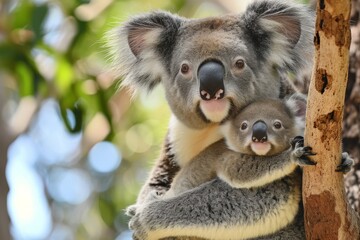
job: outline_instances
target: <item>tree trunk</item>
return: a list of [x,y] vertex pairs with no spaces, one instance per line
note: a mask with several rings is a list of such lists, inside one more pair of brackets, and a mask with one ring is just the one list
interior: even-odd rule
[[345,151],[349,152],[351,156],[355,159],[354,171],[348,174],[346,178],[347,193],[351,206],[360,214],[360,160],[359,162],[360,154],[360,25],[359,21],[360,11],[360,0],[352,0],[351,23],[351,31],[352,37],[350,51],[350,61],[348,83],[345,100],[344,119],[343,142],[343,146]]
[[306,239],[359,239],[358,219],[354,212],[347,204],[342,173],[336,173],[335,170],[341,159],[342,122],[345,94],[348,72],[350,37],[350,1],[326,0],[319,0],[317,6],[316,28],[314,41],[316,50],[315,55],[315,61],[309,89],[305,136],[305,144],[313,147],[313,151],[318,154],[313,158],[317,163],[316,167],[304,167],[303,196],[305,215]]

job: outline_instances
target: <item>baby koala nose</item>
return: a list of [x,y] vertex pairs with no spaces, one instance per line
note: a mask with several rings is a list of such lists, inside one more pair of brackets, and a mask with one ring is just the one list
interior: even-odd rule
[[201,64],[198,70],[198,77],[200,81],[200,95],[203,100],[220,99],[224,97],[225,92],[224,81],[223,81],[225,73],[224,66],[220,62],[211,60],[213,61],[207,61]]
[[255,122],[252,128],[253,132],[252,137],[252,141],[255,142],[266,142],[267,140],[267,126],[265,122],[260,120],[256,122]]

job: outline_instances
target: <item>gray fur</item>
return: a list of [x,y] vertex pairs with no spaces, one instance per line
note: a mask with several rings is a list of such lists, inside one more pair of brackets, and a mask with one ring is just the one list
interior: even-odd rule
[[[215,227],[222,224],[229,226],[237,224],[247,224],[260,219],[271,211],[275,206],[280,206],[286,202],[291,195],[295,194],[295,190],[300,187],[300,183],[294,184],[295,180],[300,178],[293,175],[274,182],[259,189],[235,189],[229,186],[228,184],[217,178],[198,187],[173,198],[151,202],[144,207],[141,212],[136,215],[132,219],[130,225],[133,229],[136,229],[136,237],[143,240],[150,239],[147,234],[151,231],[161,228],[172,228],[176,226],[180,227],[209,226]],[[209,202],[212,204],[204,204],[204,202]],[[211,235],[207,238],[213,239]],[[289,218],[289,223],[293,220]],[[189,234],[192,234],[190,229]],[[300,199],[299,193],[298,198]]]
[[[252,130],[249,126],[246,130],[240,130],[241,124],[245,121],[251,127],[258,119],[253,116],[260,116],[260,118],[264,120],[268,127],[269,142],[273,142],[270,152],[266,155],[273,155],[283,151],[289,147],[290,138],[303,134],[305,125],[304,123],[305,119],[306,99],[304,95],[299,93],[297,93],[290,96],[285,103],[276,99],[267,99],[259,100],[249,105],[241,110],[241,114],[239,114],[233,119],[224,124],[222,128],[227,140],[227,143],[233,150],[252,155],[255,153],[246,145],[247,137]],[[275,121],[280,121],[282,125],[282,129],[275,129],[273,125]]]
[[[180,170],[179,174],[175,178],[172,186],[167,194],[176,196],[188,190],[198,186],[212,179],[220,174],[227,176],[226,181],[229,185],[233,186],[239,183],[248,183],[251,184],[255,180],[273,171],[279,170],[283,169],[285,165],[293,165],[297,163],[298,153],[304,151],[301,149],[297,149],[293,151],[289,149],[277,155],[269,156],[262,156],[250,155],[229,150],[224,141],[220,141],[210,146],[206,149],[187,165]],[[286,175],[282,175],[277,178],[283,178]],[[256,186],[248,186],[251,187],[258,187]],[[288,148],[290,145],[288,142]]]
[[[251,224],[264,221],[268,213],[274,211],[272,216],[276,215],[275,211],[278,207],[285,209],[289,197],[294,199],[288,209],[298,209],[286,215],[288,219],[280,221],[275,217],[273,221],[271,233],[277,233],[269,238],[274,239],[280,236],[288,236],[292,235],[297,239],[304,239],[303,224],[298,218],[302,219],[302,215],[298,216],[301,203],[301,173],[295,171],[298,164],[304,162],[301,158],[309,152],[300,144],[296,144],[295,149],[290,149],[290,139],[294,137],[303,126],[304,122],[300,123],[296,122],[296,109],[292,110],[288,106],[294,106],[294,97],[285,101],[268,99],[263,101],[253,103],[248,106],[233,120],[228,120],[231,126],[229,133],[237,136],[241,139],[248,137],[237,135],[240,120],[247,119],[251,122],[262,120],[270,123],[274,118],[286,123],[286,131],[272,132],[271,135],[288,135],[284,137],[276,136],[268,139],[278,146],[275,152],[271,152],[270,156],[257,156],[252,153],[250,155],[243,152],[243,147],[238,144],[239,148],[230,150],[222,139],[207,148],[187,165],[183,167],[175,178],[171,189],[161,198],[148,200],[149,204],[141,208],[131,221],[131,225],[139,239],[153,239],[147,235],[153,230],[177,227],[213,226],[225,224],[227,226]],[[262,185],[250,185],[266,175],[270,175],[280,170],[280,174],[266,180]],[[251,237],[257,237],[270,234],[264,225],[263,229],[259,230]],[[218,236],[194,235],[198,237],[208,237],[214,239],[226,239]],[[262,106],[267,106],[256,112],[246,110],[258,108]],[[246,183],[247,187],[237,188],[233,186]],[[208,197],[212,204],[204,205],[203,201],[207,202]],[[233,141],[233,136],[231,140],[225,135],[226,142]],[[217,178],[220,174],[225,184]],[[299,103],[304,106],[305,97]],[[229,191],[229,186],[233,187],[233,191]],[[288,230],[278,232],[284,228]],[[228,239],[241,239],[232,237]],[[295,98],[300,98],[298,93]],[[240,231],[237,235],[242,236]],[[238,199],[234,203],[233,199]]]
[[[253,103],[246,107],[233,119],[229,120],[230,128],[229,135],[225,135],[225,140],[218,141],[207,148],[187,165],[183,167],[175,178],[171,189],[163,196],[151,195],[144,205],[135,210],[131,208],[134,215],[129,225],[135,232],[135,236],[139,239],[156,239],[151,233],[167,229],[181,228],[185,229],[180,238],[166,238],[171,237],[172,231],[159,235],[168,239],[195,239],[192,237],[200,237],[208,239],[244,239],[241,226],[253,224],[257,222],[266,222],[269,212],[273,223],[269,233],[266,224],[251,235],[250,239],[305,239],[301,198],[301,173],[296,166],[311,165],[316,164],[307,157],[313,154],[310,147],[303,147],[303,137],[295,137],[304,125],[304,121],[298,122],[297,118],[304,119],[298,112],[305,113],[301,109],[306,106],[305,98],[300,94],[295,94],[285,101],[269,99]],[[250,123],[260,120],[270,124],[274,118],[284,123],[284,129],[270,133],[268,141],[277,146],[276,150],[265,156],[258,156],[250,151],[243,152],[245,148],[240,144],[251,132],[238,134],[240,122],[245,119]],[[192,228],[202,227],[207,226],[214,231],[222,226],[229,228],[233,226],[240,226],[240,230],[229,237],[208,234],[201,232],[193,232]],[[346,152],[340,155],[342,163],[338,166],[347,171],[352,165],[353,161]],[[277,208],[286,209],[297,209],[285,216],[277,217]],[[250,185],[267,174],[270,176],[281,169],[280,174],[265,178],[261,185]],[[234,152],[228,148],[226,144],[235,140],[234,136],[238,137],[239,141],[238,145],[232,144]],[[247,183],[247,187],[236,187],[236,185]],[[254,107],[260,111],[251,111]],[[290,141],[293,137],[292,144],[290,148]],[[288,202],[289,198],[295,200]]]
[[[228,120],[223,126],[225,139],[212,144],[188,164],[182,168],[174,180],[172,186],[167,194],[171,196],[176,196],[185,191],[193,188],[214,178],[219,175],[226,176],[227,183],[234,187],[238,184],[246,183],[250,187],[259,187],[250,185],[253,181],[262,177],[275,171],[284,169],[289,165],[302,165],[300,158],[305,154],[304,148],[298,145],[294,150],[290,149],[290,140],[296,136],[303,134],[304,123],[304,116],[296,115],[298,109],[306,107],[306,97],[299,93],[296,93],[286,100],[282,101],[278,99],[266,99],[252,103],[241,110],[239,114],[232,119]],[[251,124],[259,120],[264,120],[267,124],[271,126],[274,119],[280,121],[285,125],[281,130],[268,129],[269,138],[268,142],[272,144],[272,149],[264,156],[260,156],[248,149],[245,145],[244,139],[251,135],[251,131],[244,132],[240,131],[240,124],[246,119]],[[276,180],[290,174],[290,172],[284,172],[275,179]],[[232,146],[230,151],[229,146]]]
[[[313,13],[304,7],[287,1],[273,0],[253,2],[243,14],[190,20],[165,12],[158,11],[134,17],[110,34],[114,67],[123,79],[122,86],[129,87],[135,91],[144,89],[148,91],[161,82],[164,87],[166,98],[173,114],[180,124],[185,125],[189,130],[203,129],[208,130],[211,126],[218,125],[231,117],[246,105],[262,97],[278,98],[289,92],[281,78],[278,72],[291,71],[296,74],[304,67],[311,64],[312,57],[313,21]],[[183,198],[195,201],[199,209],[208,209],[210,205],[216,208],[216,214],[224,208],[224,214],[231,219],[238,219],[238,213],[231,210],[240,208],[241,203],[236,198],[245,194],[241,190],[232,188],[220,180],[216,179],[181,195],[171,200],[153,202],[149,205],[142,205],[143,211],[139,211],[132,220],[133,226],[137,226],[136,222],[140,221],[137,231],[141,232],[142,226],[141,219],[148,220],[155,216],[162,215],[158,220],[154,219],[152,229],[160,221],[167,221],[163,210],[156,208],[157,204],[165,204],[165,209],[171,208],[170,214],[175,214],[168,224],[173,226],[184,221],[176,218],[177,210],[187,218],[196,218],[192,221],[217,224],[222,215],[214,216],[205,211],[200,211],[191,208]],[[224,85],[226,92],[224,99],[230,106],[226,113],[215,119],[206,115],[200,106],[202,102],[199,93],[199,83],[197,71],[202,62],[210,59],[221,62],[225,69]],[[181,158],[183,149],[177,146],[176,138],[172,137],[174,126],[170,126],[169,132],[171,145],[171,152],[178,163],[184,162]],[[245,60],[245,67],[240,70],[234,68],[234,61],[239,58]],[[186,75],[180,74],[180,67],[184,62],[190,65],[190,73]],[[166,168],[157,168],[152,172],[162,177],[168,173],[160,170],[167,169],[169,162],[163,161]],[[147,196],[150,187],[144,186],[140,199],[152,200],[151,194]],[[199,151],[218,140],[214,136],[213,141],[201,146]],[[221,190],[221,193],[207,194],[213,190]],[[279,180],[281,186],[288,184]],[[253,208],[249,201],[247,207]],[[257,204],[263,206],[261,202]]]
[[[283,1],[262,1],[253,2],[243,14],[189,20],[166,12],[157,11],[135,17],[111,33],[111,41],[114,66],[124,78],[122,85],[131,87],[135,91],[141,89],[150,90],[160,82],[164,85],[166,96],[172,111],[180,121],[192,128],[205,128],[209,122],[199,109],[197,70],[202,62],[207,59],[216,59],[224,65],[226,73],[224,81],[226,92],[225,98],[231,101],[232,107],[227,115],[255,100],[258,96],[267,97],[276,97],[280,95],[280,87],[279,74],[275,69],[290,70],[296,73],[311,62],[313,50],[311,46],[313,31],[312,12],[303,6]],[[191,73],[188,79],[179,73],[180,66],[183,62],[187,62],[190,66]],[[236,58],[241,58],[245,60],[245,67],[241,72],[237,72],[233,65]]]

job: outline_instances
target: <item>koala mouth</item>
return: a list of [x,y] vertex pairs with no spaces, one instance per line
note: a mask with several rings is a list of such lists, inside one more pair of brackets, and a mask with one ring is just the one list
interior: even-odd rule
[[268,142],[251,142],[250,146],[252,151],[257,155],[262,156],[267,154],[271,149],[271,144]]
[[226,118],[228,116],[231,105],[229,100],[225,98],[221,99],[203,100],[200,100],[200,105],[199,103],[200,109],[201,111],[206,118],[208,120],[212,122],[220,122]]

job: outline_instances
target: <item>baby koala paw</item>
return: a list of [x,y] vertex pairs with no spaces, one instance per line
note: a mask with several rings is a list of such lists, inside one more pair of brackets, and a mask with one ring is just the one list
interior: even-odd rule
[[312,148],[309,146],[305,146],[304,148],[304,138],[301,136],[296,136],[293,140],[292,138],[291,144],[292,150],[291,157],[294,162],[301,166],[314,165],[316,165],[316,162],[312,161],[309,157],[310,156],[316,155],[316,154],[312,152]]
[[341,162],[337,167],[335,171],[339,172],[346,173],[350,171],[354,163],[354,161],[347,152],[343,152],[341,156]]

